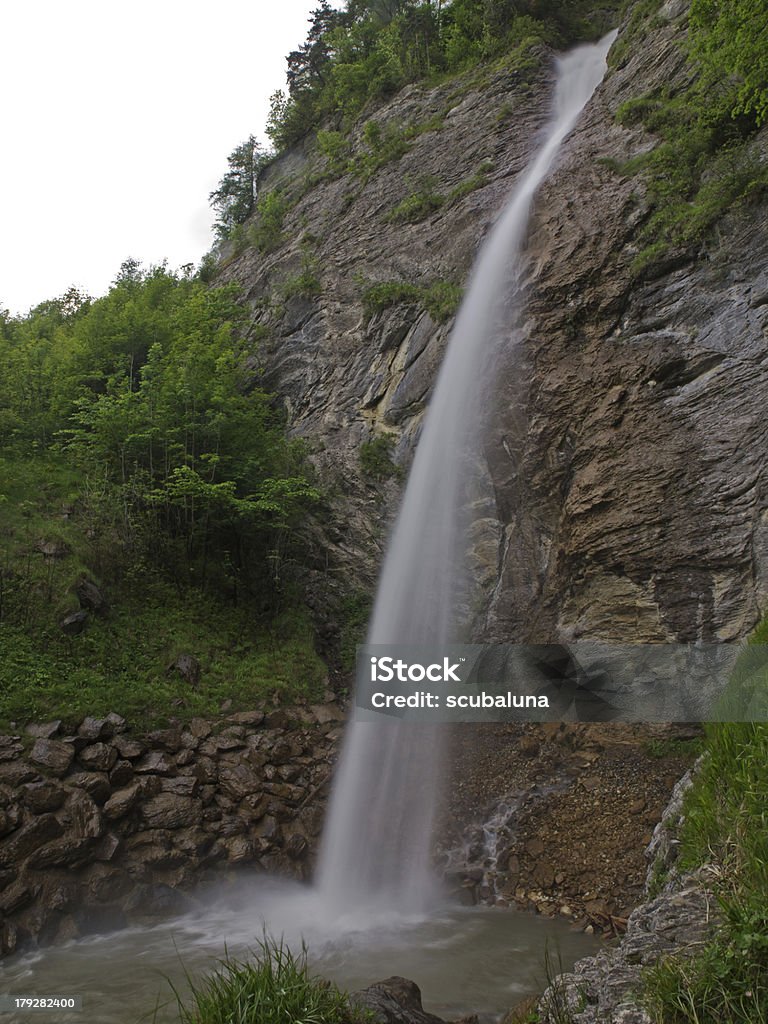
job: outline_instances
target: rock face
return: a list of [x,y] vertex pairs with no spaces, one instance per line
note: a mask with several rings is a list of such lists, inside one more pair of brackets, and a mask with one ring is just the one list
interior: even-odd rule
[[72,734],[63,734],[61,721],[27,729],[37,739],[27,755],[18,735],[0,738],[0,956],[35,941],[43,943],[73,938],[108,924],[113,927],[157,913],[171,913],[185,906],[181,891],[206,878],[206,873],[250,866],[301,878],[308,877],[317,845],[342,711],[335,703],[268,715],[261,711],[242,712],[218,722],[194,721],[134,738],[124,719],[114,714],[105,719],[86,718]]
[[687,773],[676,787],[646,853],[649,864],[648,884],[652,884],[660,869],[669,874],[660,894],[637,907],[629,917],[625,936],[616,948],[601,950],[596,956],[577,961],[571,973],[557,976],[544,994],[538,1007],[541,1024],[557,1024],[566,1019],[573,1024],[652,1024],[651,1017],[638,1001],[644,971],[668,955],[684,956],[698,951],[716,930],[720,913],[719,904],[713,888],[719,872],[705,865],[696,871],[683,875],[676,870],[676,837],[681,819],[682,798],[691,781],[691,773]]
[[[640,280],[631,269],[648,209],[642,181],[612,169],[654,144],[644,129],[620,127],[614,118],[619,105],[663,83],[671,88],[686,75],[681,49],[687,14],[684,4],[667,4],[621,66],[610,69],[537,199],[526,255],[527,301],[523,315],[510,318],[508,356],[487,405],[495,411],[486,449],[487,500],[477,511],[471,560],[487,598],[474,630],[486,640],[597,637],[609,640],[720,640],[745,635],[768,597],[768,499],[763,465],[768,389],[768,240],[754,214],[729,215],[699,257],[658,266]],[[335,487],[334,517],[317,528],[322,560],[369,586],[399,492],[395,480],[377,484],[360,472],[360,445],[381,433],[393,437],[395,462],[409,463],[450,325],[437,324],[417,299],[367,313],[362,302],[366,284],[395,280],[417,285],[465,280],[479,244],[529,158],[549,108],[552,80],[546,60],[541,71],[499,73],[429,89],[410,87],[371,117],[401,134],[410,148],[398,159],[383,164],[364,182],[349,172],[333,177],[311,144],[287,154],[268,169],[262,187],[283,184],[295,201],[284,222],[284,243],[266,256],[251,249],[231,257],[221,276],[241,284],[254,312],[254,335],[260,338],[253,362],[286,405],[292,430],[310,440],[319,472]],[[386,217],[424,178],[450,200],[419,224],[396,224]],[[308,251],[315,263],[320,293],[299,297],[287,287]],[[486,159],[494,164],[482,186],[458,195]],[[352,141],[353,153],[366,152],[360,126]]]

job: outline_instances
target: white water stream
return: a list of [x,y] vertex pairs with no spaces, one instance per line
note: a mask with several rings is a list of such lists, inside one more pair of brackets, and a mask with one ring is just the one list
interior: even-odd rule
[[[616,34],[612,33],[596,44],[579,47],[559,60],[553,113],[537,154],[516,183],[507,206],[480,251],[444,357],[383,568],[368,638],[370,644],[437,646],[448,641],[461,642],[464,624],[457,622],[457,610],[466,586],[467,523],[465,519],[466,483],[481,438],[490,382],[503,363],[504,372],[514,372],[513,354],[503,348],[510,335],[510,318],[521,305],[519,282],[523,264],[522,255],[534,195],[552,167],[559,148],[605,73],[607,52]],[[424,906],[431,894],[430,847],[437,786],[441,771],[442,729],[382,718],[380,722],[352,721],[347,732],[324,835],[318,885],[330,916],[376,904],[408,910]]]

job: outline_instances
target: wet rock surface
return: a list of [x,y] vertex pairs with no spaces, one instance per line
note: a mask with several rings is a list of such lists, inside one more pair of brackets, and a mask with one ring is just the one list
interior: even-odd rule
[[440,820],[440,864],[457,893],[468,903],[481,902],[516,907],[571,920],[575,927],[610,934],[623,934],[629,913],[642,898],[648,868],[644,852],[680,777],[694,758],[679,741],[679,752],[657,757],[659,745],[680,734],[690,736],[695,730],[642,726],[557,724],[529,727],[509,725],[463,726],[456,729],[452,741],[456,752]]
[[[412,981],[398,976],[394,976],[379,982],[351,995],[349,1000],[352,1005],[369,1013],[372,1024],[447,1024],[444,1020],[424,1011],[422,1005],[420,988]],[[468,1017],[454,1024],[477,1024],[477,1017]]]
[[60,721],[27,727],[27,745],[17,735],[0,736],[0,951],[5,955],[34,942],[50,943],[168,913],[190,905],[182,892],[217,872],[252,867],[303,879],[311,872],[343,711],[329,696],[325,704],[279,712],[256,709],[213,721],[196,720],[135,737],[121,715],[85,719],[68,732]]

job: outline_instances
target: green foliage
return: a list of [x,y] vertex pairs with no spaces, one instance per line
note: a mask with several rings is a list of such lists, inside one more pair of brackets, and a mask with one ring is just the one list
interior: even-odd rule
[[722,93],[730,107],[731,117],[745,116],[753,117],[758,127],[768,119],[768,6],[761,0],[693,0],[690,11],[690,25],[693,55],[702,68],[709,87]]
[[457,311],[461,301],[463,291],[460,286],[444,281],[438,281],[432,283],[423,290],[422,297],[423,303],[433,320],[437,323],[443,323],[450,319]]
[[283,239],[283,222],[288,209],[288,203],[286,197],[277,190],[272,190],[259,198],[256,204],[256,218],[248,233],[248,242],[262,253],[270,252],[279,246]]
[[396,305],[410,303],[414,304],[419,302],[423,291],[419,286],[400,281],[387,281],[370,286],[364,292],[362,298],[365,315],[369,318],[375,314]]
[[339,611],[340,631],[339,653],[341,664],[341,668],[344,673],[351,673],[355,668],[357,646],[363,644],[372,608],[372,599],[368,592],[356,591],[345,596],[341,602]]
[[714,938],[692,956],[669,957],[658,964],[647,976],[645,999],[655,1019],[670,1024],[715,1024],[722,1021],[751,1024],[768,1021],[768,835],[765,818],[768,801],[768,723],[744,723],[723,722],[708,726],[704,763],[685,802],[679,862],[683,870],[712,862],[718,870],[717,894],[722,920]]
[[[644,173],[652,210],[640,236],[644,246],[632,269],[639,275],[676,253],[685,253],[700,245],[716,222],[729,210],[757,200],[768,190],[768,166],[751,139],[765,114],[756,85],[768,66],[768,46],[760,33],[754,34],[754,46],[743,45],[739,66],[752,84],[748,97],[744,91],[746,78],[736,73],[722,75],[734,57],[709,0],[701,0],[692,7],[689,53],[692,73],[689,82],[676,94],[664,89],[623,103],[616,115],[621,124],[642,126],[659,137],[656,146],[625,166],[622,173]],[[649,27],[647,19],[656,6],[650,2],[637,6],[630,25],[636,36]],[[750,36],[758,18],[757,7],[747,16],[748,3],[723,5],[722,10],[740,7],[743,15],[742,29]]]
[[429,177],[423,179],[417,189],[395,206],[385,219],[393,223],[415,223],[420,222],[442,207],[446,201],[444,196],[435,190],[435,178]]
[[188,979],[192,994],[186,1007],[177,993],[180,1024],[364,1024],[369,1015],[350,1007],[347,996],[334,985],[310,976],[305,947],[297,957],[282,943],[265,938],[259,945],[259,951],[252,961],[239,961],[228,958],[220,962],[218,969],[198,984]]
[[629,17],[621,32],[620,36],[611,48],[608,57],[608,67],[613,68],[622,66],[649,28],[656,25],[655,17],[664,0],[627,0],[623,7],[629,11]]
[[402,478],[402,470],[392,460],[393,441],[392,437],[384,435],[362,444],[359,453],[360,466],[365,475],[377,480],[382,480],[393,477],[398,479]]
[[288,277],[283,284],[281,291],[283,296],[286,300],[296,296],[307,298],[313,298],[321,293],[321,282],[318,275],[319,265],[319,258],[305,245],[302,255],[300,271]]
[[[0,420],[6,428],[0,437],[0,624],[6,656],[0,687],[0,713],[10,716],[89,710],[107,696],[115,709],[157,708],[171,693],[162,653],[172,635],[189,637],[185,645],[203,661],[224,656],[203,625],[219,606],[240,623],[247,607],[253,635],[225,670],[236,691],[239,665],[252,667],[259,689],[282,677],[271,662],[256,669],[246,648],[265,654],[259,646],[271,617],[281,614],[294,575],[292,566],[302,548],[302,521],[320,496],[310,480],[301,444],[288,441],[270,395],[255,386],[240,336],[243,312],[231,287],[210,289],[195,277],[170,274],[163,266],[146,271],[127,260],[109,293],[95,302],[73,294],[39,306],[26,317],[5,319],[0,337]],[[104,621],[93,615],[84,634],[67,638],[59,631],[59,618],[78,607],[75,591],[82,577],[107,586],[113,611]],[[167,617],[191,613],[197,602],[207,609],[190,634]],[[212,670],[211,683],[221,699],[225,677]],[[200,708],[208,699],[201,689],[189,702]],[[312,650],[305,629],[301,643],[302,657]],[[218,636],[232,638],[232,631],[218,627]]]
[[696,757],[702,752],[703,740],[699,737],[690,739],[671,738],[667,739],[653,739],[646,741],[643,745],[644,752],[649,756],[657,759],[682,758],[690,760]]
[[458,286],[449,282],[438,281],[425,285],[417,285],[400,281],[389,281],[372,285],[365,290],[362,298],[365,315],[370,318],[377,313],[396,305],[405,304],[419,305],[426,309],[437,323],[445,322],[455,314],[461,301],[462,289]]
[[[213,717],[229,706],[229,711],[252,708],[253,704],[321,699],[327,669],[315,652],[313,627],[304,611],[265,615],[260,604],[250,601],[235,606],[199,589],[190,587],[183,591],[146,572],[108,592],[115,601],[108,618],[94,618],[80,636],[67,639],[54,624],[35,630],[0,622],[0,723],[6,730],[11,722],[41,721],[59,717],[72,724],[89,715],[102,716],[113,710],[129,717],[135,728],[150,727],[173,717],[185,720],[195,716]],[[195,656],[201,664],[200,683],[195,687],[170,667],[181,652]]]
[[569,0],[568,4],[552,0],[451,0],[450,4],[423,0],[350,0],[341,11],[324,3],[313,12],[306,42],[288,56],[288,96],[273,95],[268,134],[278,149],[285,148],[324,122],[349,125],[362,111],[410,83],[462,70],[514,51],[531,53],[531,44],[545,42],[560,47],[584,38],[593,38],[602,33],[619,0],[609,0],[598,5],[594,0]]
[[363,127],[363,142],[364,146],[351,163],[350,168],[354,174],[364,182],[368,180],[375,171],[388,162],[398,160],[412,147],[407,138],[405,126],[392,120],[382,126],[378,121],[370,120]]
[[237,225],[243,224],[252,213],[256,199],[258,172],[268,158],[252,134],[248,139],[236,147],[228,158],[229,169],[220,182],[217,189],[210,193],[209,200],[217,216],[214,229],[220,241],[228,239]]
[[460,183],[452,189],[448,196],[448,202],[457,202],[474,191],[485,186],[488,182],[488,176],[494,168],[494,164],[492,160],[484,160],[479,167],[477,173]]
[[350,155],[350,146],[348,138],[340,132],[319,130],[317,134],[317,142],[319,151],[326,157],[329,171],[334,174],[343,173],[348,167]]

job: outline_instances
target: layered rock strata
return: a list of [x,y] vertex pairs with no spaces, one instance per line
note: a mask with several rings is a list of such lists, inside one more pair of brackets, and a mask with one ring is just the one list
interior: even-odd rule
[[[762,454],[768,429],[764,411],[768,394],[768,240],[751,211],[727,216],[703,246],[635,272],[649,206],[642,177],[619,172],[628,160],[656,144],[641,127],[623,128],[615,118],[621,104],[663,86],[674,91],[689,75],[682,50],[688,13],[684,2],[669,0],[598,89],[537,199],[526,255],[527,300],[521,313],[510,312],[507,350],[488,401],[493,423],[485,449],[486,495],[473,509],[470,563],[486,598],[475,619],[475,634],[491,640],[592,637],[622,641],[731,640],[754,626],[768,596],[768,499]],[[412,86],[370,116],[383,133],[399,137],[404,154],[361,173],[363,158],[372,159],[359,123],[348,140],[358,171],[333,172],[311,143],[280,158],[265,175],[261,188],[284,187],[292,203],[283,226],[283,242],[266,255],[251,248],[230,258],[221,279],[239,282],[253,310],[254,371],[284,402],[292,430],[310,441],[315,463],[331,492],[331,515],[317,526],[316,588],[371,587],[399,490],[395,480],[379,484],[360,469],[361,444],[384,434],[393,439],[395,461],[407,468],[451,324],[437,323],[418,294],[389,299],[385,309],[365,306],[365,292],[372,284],[406,283],[426,293],[435,282],[464,283],[478,247],[530,157],[548,113],[553,75],[543,66],[479,72],[432,89]],[[443,195],[443,205],[417,223],[398,223],[397,204],[418,191]],[[315,281],[305,294],[296,294],[295,282],[310,253]]]

